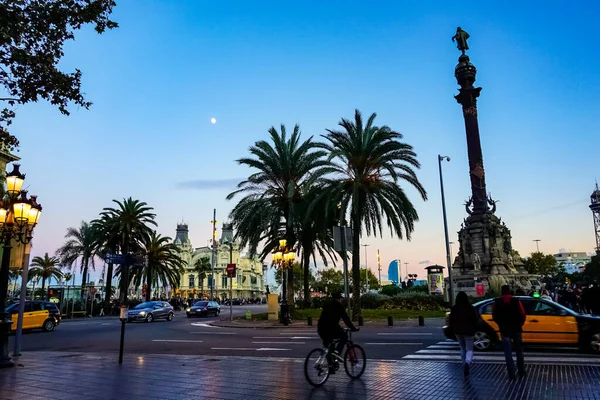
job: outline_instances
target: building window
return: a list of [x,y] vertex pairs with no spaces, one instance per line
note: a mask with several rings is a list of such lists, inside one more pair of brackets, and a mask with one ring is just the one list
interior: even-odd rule
[[225,275],[223,275],[222,278],[222,288],[227,288],[228,286],[228,277]]
[[189,275],[189,286],[190,288],[194,288],[195,286],[195,276],[193,275]]

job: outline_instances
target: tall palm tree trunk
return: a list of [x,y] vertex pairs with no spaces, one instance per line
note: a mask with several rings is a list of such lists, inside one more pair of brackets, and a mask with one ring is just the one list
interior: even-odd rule
[[107,274],[105,288],[106,292],[104,302],[105,312],[108,316],[110,312],[110,301],[112,294],[112,290],[113,268],[113,263],[109,263],[108,266],[107,270]]
[[353,203],[354,209],[352,215],[353,224],[352,225],[353,232],[352,255],[352,277],[353,281],[352,294],[352,320],[356,321],[361,314],[360,295],[360,250],[360,229],[361,231],[360,205],[355,200]]
[[304,251],[303,258],[303,262],[304,280],[303,284],[304,288],[304,305],[308,308],[311,304],[311,300],[309,284],[310,257],[311,255],[310,250],[310,246],[303,246]]
[[152,277],[151,270],[149,270],[146,276],[146,286],[145,300],[146,302],[150,301],[151,297],[152,285]]
[[48,299],[46,298],[45,289],[46,278],[43,274],[42,276],[42,284],[41,288],[42,290],[42,299]]

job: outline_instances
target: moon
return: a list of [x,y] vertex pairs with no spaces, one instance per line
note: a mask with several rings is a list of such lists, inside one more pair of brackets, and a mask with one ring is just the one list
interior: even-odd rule
[[210,120],[211,123],[214,124],[216,123],[216,118],[212,117]]

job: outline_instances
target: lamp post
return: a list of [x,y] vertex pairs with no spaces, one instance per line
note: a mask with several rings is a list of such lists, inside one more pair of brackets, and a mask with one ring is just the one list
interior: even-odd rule
[[453,286],[453,278],[451,261],[449,237],[448,230],[446,210],[444,189],[442,169],[442,161],[446,160],[450,163],[450,157],[446,156],[438,155],[439,174],[440,178],[441,197],[443,214],[444,231],[445,235],[446,254],[446,258],[449,277],[449,293],[450,303],[451,307],[454,303]]
[[[19,164],[13,164],[13,171],[6,175],[6,185],[4,198],[0,201],[0,237],[3,247],[2,259],[0,269],[0,344],[1,348],[0,359],[0,367],[10,367],[14,365],[9,355],[8,346],[8,341],[12,323],[10,314],[5,312],[9,277],[11,248],[13,240],[26,245],[31,241],[34,228],[37,224],[42,207],[36,202],[36,196],[27,197],[27,191],[21,191],[25,177],[19,170]],[[25,302],[19,302],[19,325],[22,325]],[[22,290],[26,290],[23,283]]]
[[289,306],[287,300],[287,269],[292,268],[295,257],[295,251],[291,248],[287,248],[287,240],[283,239],[279,241],[279,246],[275,248],[272,257],[273,263],[280,268],[282,275],[282,299],[280,307],[280,322],[287,326],[291,323],[291,319],[289,311]]

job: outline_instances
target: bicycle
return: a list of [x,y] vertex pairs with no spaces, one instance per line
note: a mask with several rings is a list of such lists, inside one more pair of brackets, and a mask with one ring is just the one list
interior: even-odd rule
[[[339,362],[343,362],[346,373],[353,380],[361,377],[365,370],[366,366],[366,355],[364,349],[360,346],[353,343],[352,338],[351,330],[345,327],[344,332],[347,336],[346,351],[343,358],[338,354],[334,352],[339,339],[335,340],[328,346],[324,348],[316,348],[310,351],[305,360],[304,367],[305,377],[310,384],[315,387],[322,386],[327,380],[332,371],[336,372],[339,368]],[[311,372],[316,372],[316,379],[311,378]],[[331,363],[327,360],[332,359]]]

